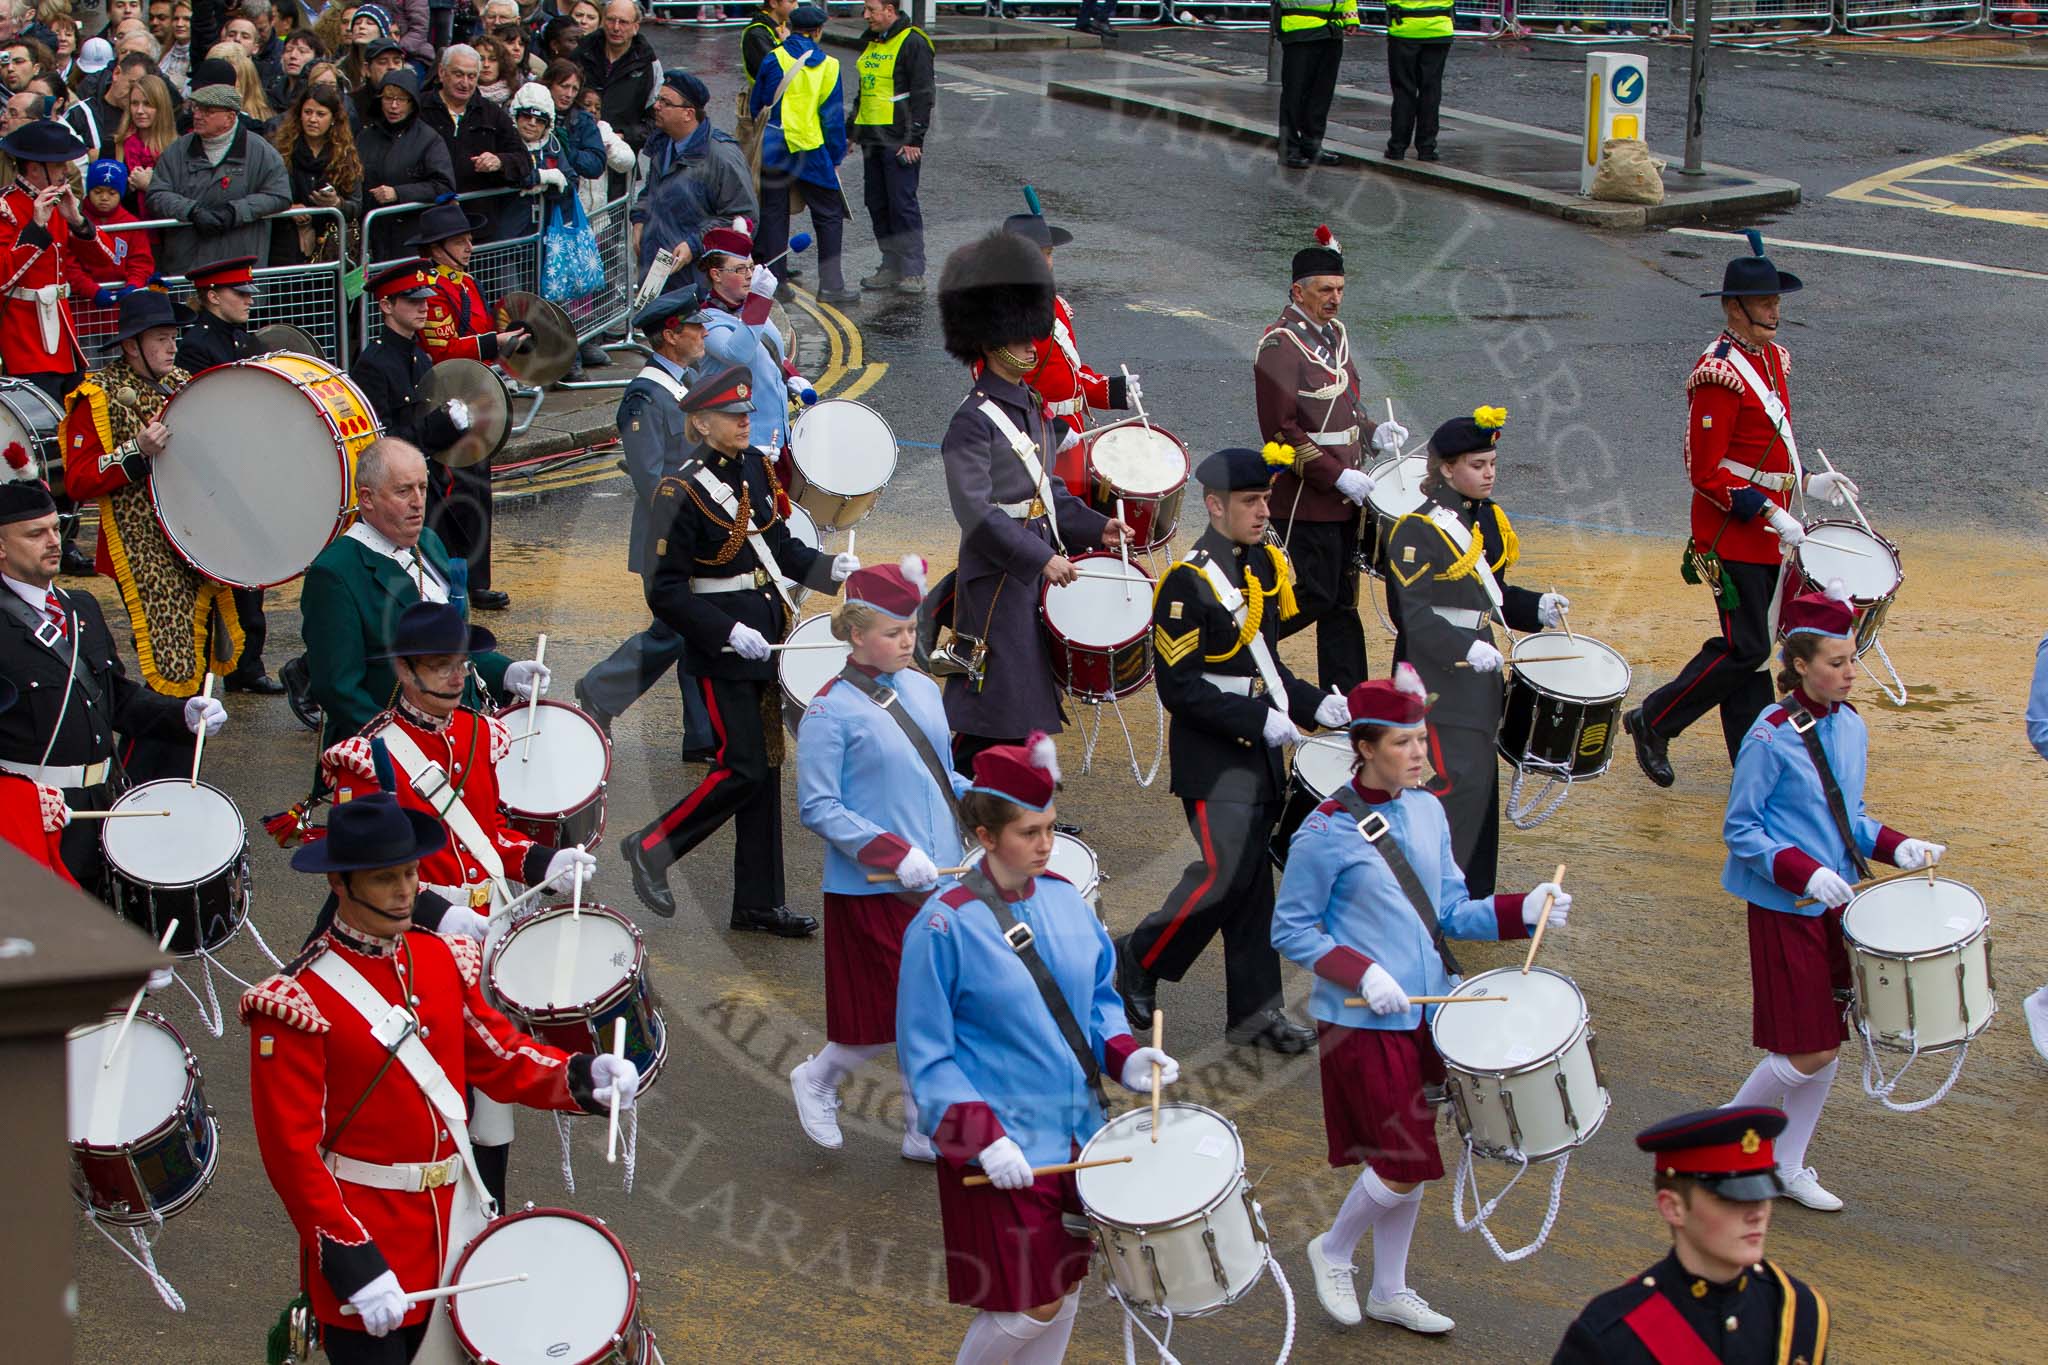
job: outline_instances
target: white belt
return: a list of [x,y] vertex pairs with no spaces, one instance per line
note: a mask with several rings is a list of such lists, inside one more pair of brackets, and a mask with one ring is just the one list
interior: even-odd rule
[[1462,629],[1477,630],[1485,618],[1485,613],[1476,609],[1465,609],[1436,606],[1431,609],[1448,623]]
[[691,577],[690,590],[697,595],[709,595],[750,590],[766,586],[766,576],[764,572],[757,570],[745,574],[723,577]]
[[15,288],[8,291],[8,297],[15,300],[32,303],[36,306],[39,326],[44,349],[49,354],[57,351],[60,334],[59,321],[61,310],[60,301],[69,297],[68,284],[54,283],[34,288]]
[[1029,520],[1046,515],[1046,507],[1041,499],[1033,498],[1017,502],[993,504],[997,510],[1014,519],[1021,520]]
[[331,1153],[325,1157],[325,1165],[339,1179],[352,1184],[373,1188],[410,1192],[427,1192],[454,1183],[462,1168],[460,1155],[452,1155],[438,1162],[420,1163],[375,1164]]
[[1794,475],[1789,472],[1775,472],[1765,471],[1725,458],[1719,462],[1720,467],[1759,487],[1775,491],[1790,492],[1794,485]]
[[1066,400],[1048,401],[1045,405],[1045,409],[1048,414],[1056,416],[1078,415],[1086,410],[1086,402],[1085,395],[1077,395]]
[[1346,445],[1358,442],[1360,429],[1356,425],[1339,431],[1312,432],[1307,434],[1310,440],[1320,445]]
[[1263,695],[1265,691],[1263,680],[1252,675],[1227,675],[1205,671],[1201,675],[1204,681],[1231,695],[1251,697]]
[[107,780],[110,764],[107,759],[90,765],[39,765],[0,759],[0,769],[29,778],[44,785],[60,789],[80,789],[99,785]]
[[488,882],[471,885],[451,885],[433,884],[422,881],[418,884],[420,890],[434,893],[451,904],[480,910],[489,905],[490,888]]

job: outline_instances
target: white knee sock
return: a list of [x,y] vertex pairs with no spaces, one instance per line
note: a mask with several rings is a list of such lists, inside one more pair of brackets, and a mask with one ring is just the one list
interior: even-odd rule
[[1406,1198],[1390,1190],[1370,1167],[1366,1167],[1354,1183],[1323,1241],[1324,1256],[1334,1265],[1355,1264],[1355,1248],[1369,1228],[1375,1229]]
[[828,1042],[809,1065],[811,1079],[822,1088],[835,1092],[856,1071],[882,1049],[884,1045],[850,1045]]
[[1075,1325],[1079,1291],[1078,1286],[1063,1299],[1057,1313],[1039,1337],[1017,1351],[1011,1358],[1011,1365],[1061,1365]]
[[1838,1058],[1810,1076],[1801,1072],[1786,1058],[1774,1053],[1769,1059],[1785,1087],[1783,1107],[1788,1119],[1787,1127],[1775,1142],[1776,1161],[1780,1172],[1796,1174],[1805,1168],[1807,1151],[1840,1065]]
[[1780,1059],[1780,1054],[1766,1053],[1729,1102],[1730,1106],[1761,1106],[1778,1107],[1786,1088],[1772,1062]]
[[1016,1358],[1018,1352],[1034,1342],[1053,1325],[1049,1322],[1039,1322],[1022,1313],[981,1311],[973,1320],[956,1356],[955,1365],[1001,1365]]
[[1405,1195],[1393,1195],[1398,1204],[1384,1213],[1373,1225],[1374,1256],[1371,1295],[1386,1301],[1406,1290],[1405,1274],[1411,1240],[1417,1223],[1425,1186],[1419,1185]]

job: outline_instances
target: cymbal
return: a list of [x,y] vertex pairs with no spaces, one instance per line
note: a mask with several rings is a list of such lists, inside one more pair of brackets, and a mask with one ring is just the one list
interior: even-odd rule
[[579,351],[575,326],[564,310],[556,304],[528,291],[513,291],[497,302],[493,323],[499,331],[510,330],[515,324],[526,323],[532,330],[515,353],[500,355],[499,362],[509,374],[528,385],[542,387],[564,377],[574,365]]
[[460,399],[468,408],[470,427],[447,449],[431,453],[434,459],[457,469],[487,462],[503,446],[510,430],[510,402],[503,381],[487,366],[468,359],[450,359],[434,364],[420,397],[432,407],[443,407],[452,399]]
[[283,351],[325,360],[323,348],[308,332],[291,324],[273,323],[255,331],[254,336],[259,345],[267,352]]

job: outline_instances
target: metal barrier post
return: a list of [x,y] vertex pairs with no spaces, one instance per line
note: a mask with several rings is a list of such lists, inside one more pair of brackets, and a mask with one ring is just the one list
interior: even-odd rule
[[[1839,25],[1845,31],[1853,33],[1890,33],[1900,41],[1924,41],[1971,28],[1986,20],[1987,0],[1840,0]],[[1902,30],[1920,30],[1910,36]]]
[[2038,0],[1986,0],[1983,22],[1993,28],[2023,34],[2037,34],[2048,30],[2048,5]]
[[[1713,0],[1708,19],[1710,40],[1753,45],[1764,45],[1795,41],[1831,31],[1835,25],[1834,0]],[[1695,17],[1680,10],[1678,26],[1690,32]]]

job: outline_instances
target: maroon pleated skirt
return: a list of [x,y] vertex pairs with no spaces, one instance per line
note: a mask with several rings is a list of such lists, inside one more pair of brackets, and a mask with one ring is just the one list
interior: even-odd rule
[[1406,1182],[1441,1179],[1445,1173],[1436,1135],[1436,1110],[1424,1100],[1424,1085],[1442,1085],[1446,1070],[1425,1026],[1410,1030],[1355,1029],[1319,1022],[1319,1057],[1329,1162],[1334,1168],[1366,1163],[1383,1179]]
[[941,1160],[936,1168],[950,1302],[995,1312],[1018,1312],[1056,1302],[1085,1277],[1094,1248],[1092,1240],[1069,1234],[1061,1217],[1066,1211],[1079,1215],[1081,1206],[1073,1173],[1041,1177],[1028,1190],[1004,1191],[991,1186],[965,1187],[963,1178],[979,1170]]
[[1837,1047],[1849,1037],[1840,993],[1851,989],[1851,968],[1842,937],[1840,909],[1828,909],[1812,917],[1767,909],[1751,903],[1748,907],[1748,932],[1753,992],[1753,1043],[1764,1050],[1784,1054],[1819,1052]]
[[895,1042],[897,989],[904,934],[919,905],[893,893],[856,896],[823,892],[827,1040],[845,1045],[877,1045]]

